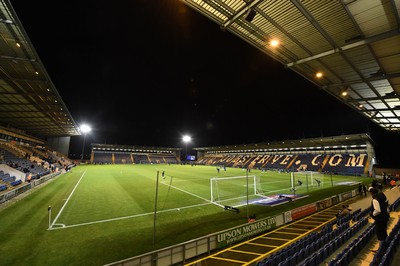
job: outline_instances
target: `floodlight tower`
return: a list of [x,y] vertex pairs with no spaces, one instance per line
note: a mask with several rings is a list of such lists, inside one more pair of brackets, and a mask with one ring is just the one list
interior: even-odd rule
[[191,141],[191,137],[187,135],[184,135],[182,139],[185,144],[185,163],[187,159],[187,144]]
[[84,154],[84,150],[85,144],[86,134],[90,132],[91,131],[91,127],[85,124],[82,124],[80,127],[80,129],[84,136],[82,150],[81,159],[83,162]]

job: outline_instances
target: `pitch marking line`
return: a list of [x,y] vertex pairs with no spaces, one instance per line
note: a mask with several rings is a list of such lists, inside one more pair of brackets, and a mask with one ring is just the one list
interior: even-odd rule
[[59,212],[56,217],[53,221],[49,229],[50,230],[52,229],[59,217],[63,211],[65,207],[69,201],[76,189],[81,181],[87,170],[87,167],[84,172],[80,178],[75,186],[67,199]]
[[163,182],[161,182],[161,184],[172,187],[173,188],[182,192],[190,195],[201,199],[207,202],[215,205],[220,207],[224,207],[224,206],[215,202],[213,202],[207,199],[192,193],[182,189],[176,187]]
[[163,182],[161,182],[161,184],[172,187],[173,188],[180,191],[190,195],[201,199],[207,202],[211,203],[211,201],[205,198],[201,197],[197,195],[184,190],[168,184]]
[[[110,222],[120,220],[128,219],[133,218],[150,215],[154,215],[154,212],[149,212],[147,213],[139,214],[121,217],[96,221],[83,223],[79,224],[70,225],[58,224],[62,226],[62,227],[53,227],[48,230],[68,229],[67,228],[77,227],[95,224],[102,223]],[[184,209],[193,208],[206,205],[208,205],[211,203],[204,203],[200,204],[188,206],[178,208],[180,209]],[[161,213],[168,212],[177,211],[177,207],[172,209],[159,211],[156,213]]]
[[[132,218],[144,216],[148,215],[152,215],[155,213],[153,212],[152,212],[127,216],[115,218],[96,221],[78,224],[72,225],[59,224],[55,224],[55,223],[58,218],[74,192],[76,188],[86,172],[86,169],[85,171],[76,185],[68,198],[53,222],[51,226],[48,230],[54,230],[63,229],[82,226],[95,224],[100,223],[110,222],[118,220],[122,220]],[[170,186],[170,185],[163,182],[161,182],[161,184],[172,187],[173,188],[182,192],[201,199],[207,202],[205,203],[182,207],[178,208],[180,209],[184,209],[193,208],[206,205],[212,204],[216,205],[220,207],[224,207],[223,205],[213,202],[207,199],[174,186]],[[177,208],[173,208],[173,209],[158,211],[158,213],[161,213],[175,211],[177,210]],[[61,227],[53,227],[56,225],[61,225]]]

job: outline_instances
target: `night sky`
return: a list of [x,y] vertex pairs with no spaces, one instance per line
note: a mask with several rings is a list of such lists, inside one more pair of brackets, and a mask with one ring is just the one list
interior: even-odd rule
[[[227,31],[221,31],[217,24],[178,1],[154,0],[95,1],[89,0],[73,2],[10,0],[39,56],[74,120],[79,124],[86,123],[92,126],[93,130],[86,138],[87,145],[98,143],[163,147],[185,147],[180,138],[187,133],[194,139],[187,148],[198,147],[240,144],[369,132],[376,145],[378,162],[388,164],[396,163],[392,146],[400,143],[399,134],[385,131],[297,74]],[[82,137],[72,137],[71,142],[71,153],[81,153]]]

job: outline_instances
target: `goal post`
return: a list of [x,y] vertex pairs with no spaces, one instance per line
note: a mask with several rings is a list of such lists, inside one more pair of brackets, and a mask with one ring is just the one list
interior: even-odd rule
[[323,187],[324,183],[324,174],[319,172],[309,171],[300,171],[298,172],[292,172],[291,177],[291,184],[292,188],[295,186],[299,186],[300,184],[301,183],[308,187]]
[[236,200],[240,200],[249,196],[257,195],[262,193],[260,182],[260,178],[255,175],[249,175],[247,176],[218,177],[210,178],[210,198],[211,202],[221,203],[220,204],[229,202],[230,203]]

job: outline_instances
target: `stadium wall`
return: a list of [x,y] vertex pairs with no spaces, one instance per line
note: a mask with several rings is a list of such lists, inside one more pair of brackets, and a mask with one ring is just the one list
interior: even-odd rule
[[69,154],[70,138],[71,137],[56,137],[52,138],[48,138],[46,142],[46,146],[51,148],[51,149],[56,151],[62,154],[68,155]]

